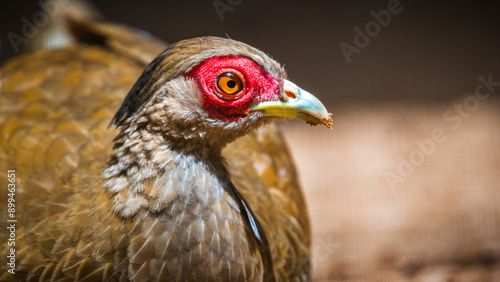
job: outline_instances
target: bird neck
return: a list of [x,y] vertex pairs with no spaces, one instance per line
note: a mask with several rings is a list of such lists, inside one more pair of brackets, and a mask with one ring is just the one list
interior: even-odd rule
[[[115,205],[114,210],[120,217],[131,218],[140,212],[163,213],[171,211],[174,204],[196,203],[194,205],[211,205],[215,201],[219,201],[225,194],[228,186],[232,185],[221,154],[221,148],[211,148],[206,144],[189,145],[185,143],[181,145],[177,140],[173,140],[162,134],[154,134],[145,128],[135,128],[134,130],[126,129],[121,132],[115,140],[114,152],[108,167],[104,173],[105,186]],[[182,209],[197,208],[188,205]]]

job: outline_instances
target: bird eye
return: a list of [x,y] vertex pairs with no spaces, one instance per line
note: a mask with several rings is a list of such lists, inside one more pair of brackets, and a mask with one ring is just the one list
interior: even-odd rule
[[241,78],[239,75],[229,72],[225,72],[218,76],[217,81],[217,86],[221,93],[225,98],[234,99],[239,92],[243,89],[243,83]]

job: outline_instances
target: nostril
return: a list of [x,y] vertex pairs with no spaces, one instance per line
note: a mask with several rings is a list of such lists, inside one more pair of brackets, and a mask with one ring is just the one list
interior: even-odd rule
[[286,94],[288,98],[292,98],[293,99],[297,98],[296,93],[289,91],[285,91]]

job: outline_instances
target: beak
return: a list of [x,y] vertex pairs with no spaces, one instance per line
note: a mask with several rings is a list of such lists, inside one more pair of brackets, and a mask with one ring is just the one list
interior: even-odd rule
[[322,103],[314,96],[308,92],[302,89],[295,84],[287,80],[284,79],[283,90],[288,97],[287,101],[276,100],[270,101],[264,101],[259,103],[252,108],[251,111],[262,111],[265,116],[270,116],[301,119],[312,125],[323,124],[329,128],[331,128],[333,121],[330,114]]

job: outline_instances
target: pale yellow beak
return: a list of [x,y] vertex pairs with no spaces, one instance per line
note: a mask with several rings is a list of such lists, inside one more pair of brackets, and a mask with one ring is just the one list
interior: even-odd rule
[[290,118],[296,118],[301,119],[312,125],[323,124],[328,127],[331,128],[333,121],[330,114],[325,107],[315,96],[299,87],[296,84],[284,79],[283,90],[288,97],[287,101],[278,100],[261,102],[254,106],[250,111],[262,111],[265,116],[272,116]]

